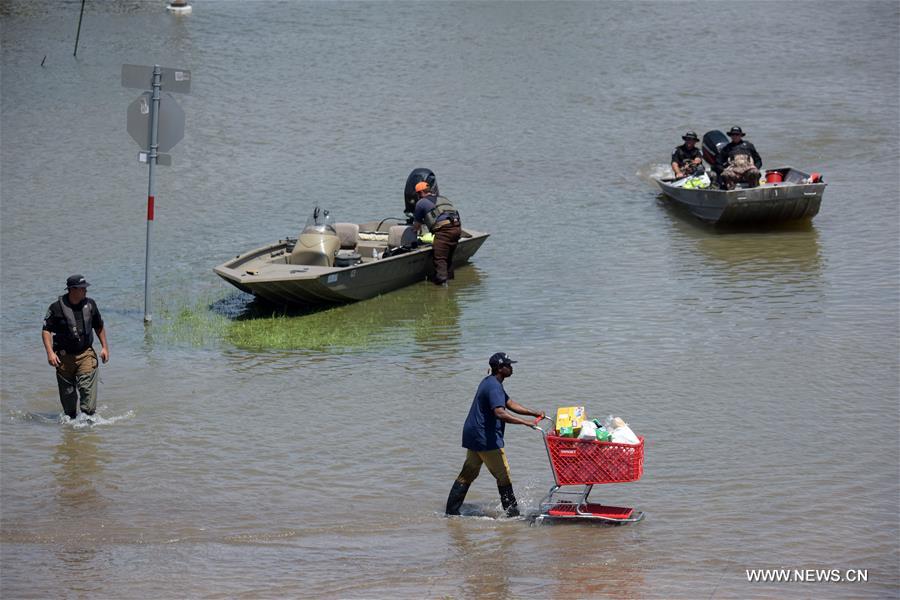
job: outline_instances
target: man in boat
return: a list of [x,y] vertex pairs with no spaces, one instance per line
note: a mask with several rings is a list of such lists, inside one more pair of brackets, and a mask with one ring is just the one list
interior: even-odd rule
[[734,126],[727,132],[731,139],[730,143],[724,146],[717,156],[717,167],[721,174],[720,178],[724,189],[729,190],[734,189],[738,182],[743,182],[749,187],[758,187],[762,161],[753,144],[744,140],[744,133],[740,127]]
[[105,364],[109,359],[109,349],[103,319],[94,300],[86,296],[86,288],[90,285],[82,275],[72,275],[66,280],[67,292],[50,305],[43,322],[42,338],[48,362],[55,369],[61,404],[66,415],[73,420],[77,415],[78,405],[84,414],[93,415],[96,409],[97,391],[98,357],[93,348],[93,335],[95,331],[102,347],[100,357]]
[[415,189],[418,198],[413,215],[413,226],[418,235],[423,223],[434,236],[432,247],[434,273],[433,282],[438,285],[442,285],[454,278],[453,256],[462,233],[459,213],[446,197],[436,195],[427,181],[421,181],[416,184]]
[[694,131],[689,131],[681,137],[684,143],[676,148],[672,155],[671,166],[676,178],[679,179],[693,175],[697,175],[701,174],[703,170],[702,163],[702,156],[700,150],[695,146],[700,139]]
[[512,415],[511,412],[543,418],[544,413],[531,410],[513,401],[505,391],[502,384],[505,379],[512,376],[514,362],[506,353],[498,352],[489,358],[490,373],[480,383],[463,428],[462,444],[467,450],[465,462],[449,493],[446,508],[446,515],[459,515],[461,506],[470,486],[479,474],[482,464],[486,464],[489,470],[496,480],[502,506],[507,517],[519,516],[519,511],[511,483],[509,467],[504,450],[504,439],[505,423],[533,426],[531,422]]

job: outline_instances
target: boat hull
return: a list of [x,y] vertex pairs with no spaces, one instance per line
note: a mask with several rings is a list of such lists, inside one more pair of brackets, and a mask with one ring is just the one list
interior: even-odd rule
[[766,183],[754,188],[740,188],[732,190],[723,190],[711,188],[701,189],[687,189],[673,185],[671,179],[654,179],[666,198],[673,203],[686,209],[694,216],[706,222],[717,224],[741,224],[806,220],[812,219],[819,211],[826,183],[801,183],[810,176],[800,171],[786,167],[782,171],[790,173],[790,181],[775,183]]
[[[273,304],[301,306],[348,303],[371,298],[425,280],[432,264],[432,247],[426,246],[401,254],[346,267],[324,267],[286,264],[278,261],[288,246],[287,240],[256,249],[214,268],[219,276],[241,290]],[[454,254],[454,268],[467,263],[488,237],[487,233],[469,232],[471,237],[462,238]]]

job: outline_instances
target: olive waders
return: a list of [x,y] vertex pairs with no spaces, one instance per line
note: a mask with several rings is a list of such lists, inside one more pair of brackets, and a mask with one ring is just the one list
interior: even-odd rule
[[87,415],[93,415],[96,409],[98,375],[99,371],[99,363],[95,352],[92,347],[77,355],[61,352],[60,363],[56,370],[56,374],[60,398],[65,413],[69,418],[76,419],[79,402],[81,411]]

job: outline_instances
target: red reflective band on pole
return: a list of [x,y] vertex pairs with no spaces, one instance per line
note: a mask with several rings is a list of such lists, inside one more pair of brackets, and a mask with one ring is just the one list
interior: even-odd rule
[[147,221],[154,221],[154,203],[155,201],[154,196],[148,196],[147,215]]

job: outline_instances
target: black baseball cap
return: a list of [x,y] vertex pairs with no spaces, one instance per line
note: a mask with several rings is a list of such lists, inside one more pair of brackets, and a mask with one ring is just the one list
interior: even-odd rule
[[506,353],[502,352],[497,352],[490,357],[489,362],[490,367],[495,369],[504,366],[508,366],[519,361],[512,360]]
[[734,126],[729,130],[728,135],[741,135],[741,136],[745,135],[740,126]]
[[86,280],[83,275],[75,274],[67,278],[66,287],[67,289],[74,288],[87,288],[90,284]]
[[689,140],[699,141],[699,138],[696,132],[692,131],[689,131],[683,135],[682,139],[686,141]]

